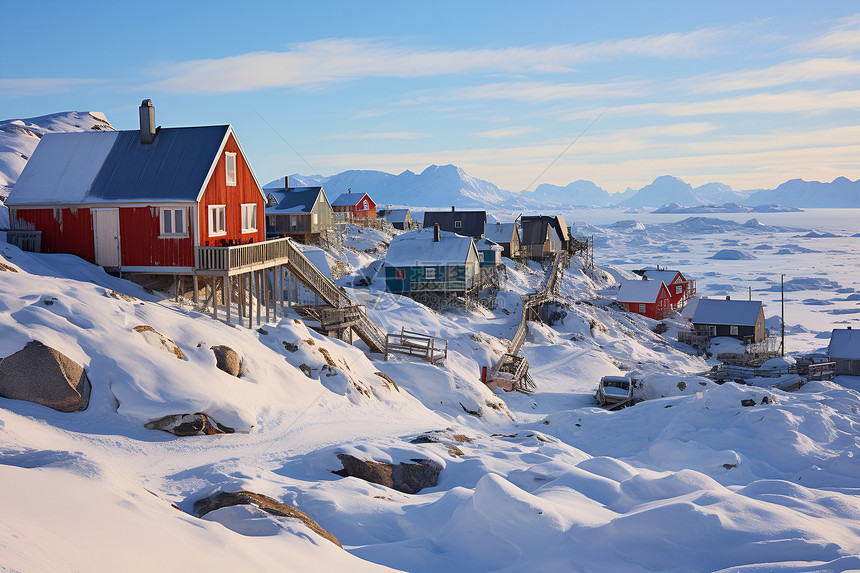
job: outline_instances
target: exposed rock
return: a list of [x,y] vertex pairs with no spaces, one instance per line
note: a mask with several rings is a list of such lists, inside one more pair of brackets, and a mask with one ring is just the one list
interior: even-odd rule
[[172,352],[179,360],[184,360],[184,355],[174,341],[158,332],[150,326],[146,325],[140,325],[134,328],[134,331],[142,334],[150,344],[157,348],[161,348],[169,352]]
[[682,381],[677,382],[677,386],[680,391],[684,391],[686,388],[687,387],[686,382]]
[[473,441],[473,439],[466,436],[462,434],[454,434],[453,437],[456,442],[461,443],[465,443]]
[[175,414],[152,420],[144,424],[144,428],[152,430],[161,430],[178,436],[209,435],[228,433],[234,433],[235,429],[221,424],[202,413],[197,413],[193,414]]
[[130,295],[125,294],[120,292],[109,289],[105,291],[105,296],[107,296],[118,300],[122,300],[128,302],[137,302],[138,299]]
[[460,457],[465,455],[463,451],[457,446],[449,446],[448,449],[448,453],[453,457]]
[[310,378],[312,377],[312,370],[310,366],[306,364],[302,363],[299,367],[302,372],[304,372],[307,377]]
[[4,263],[0,262],[0,271],[10,272],[17,273],[18,271],[17,269],[11,266]]
[[391,390],[389,384],[393,386],[393,388],[399,392],[399,388],[397,384],[388,376],[382,372],[378,371],[373,373],[380,377],[385,381],[384,383],[387,389]]
[[270,497],[252,492],[242,490],[235,492],[222,492],[195,502],[193,508],[198,517],[202,517],[212,511],[226,507],[238,505],[252,505],[272,515],[297,519],[303,523],[320,536],[341,547],[341,545],[335,536],[320,526],[307,514],[293,507],[280,502]]
[[64,412],[71,412],[86,409],[89,401],[91,386],[83,367],[58,351],[37,341],[31,341],[21,350],[7,357],[0,362],[0,396],[37,403]]
[[339,454],[338,457],[343,465],[343,469],[332,472],[343,477],[356,477],[366,481],[379,484],[405,493],[412,494],[416,493],[427,487],[437,486],[439,474],[442,469],[441,465],[431,460],[421,459],[413,459],[414,464],[401,463],[397,465],[381,462],[359,459],[347,454]]
[[745,407],[749,407],[756,406],[756,401],[753,399],[745,399],[741,400],[741,405]]
[[322,347],[318,349],[323,356],[329,366],[333,367],[337,367],[337,365],[332,358],[328,350]]
[[228,346],[220,345],[211,347],[216,359],[216,367],[221,370],[235,377],[240,377],[242,369],[243,359],[237,352]]
[[288,341],[283,341],[283,344],[286,350],[292,353],[297,351],[298,349],[298,345],[294,343],[286,342]]

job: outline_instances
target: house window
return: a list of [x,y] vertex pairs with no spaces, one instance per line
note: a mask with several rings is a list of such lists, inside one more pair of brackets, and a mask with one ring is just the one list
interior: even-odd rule
[[485,255],[484,251],[479,251],[478,254],[479,262],[481,262],[481,263],[485,262]]
[[398,280],[405,280],[405,269],[395,269],[395,279]]
[[226,176],[226,186],[237,186],[236,161],[236,153],[226,152],[225,154]]
[[185,208],[161,208],[160,213],[160,236],[165,237],[182,237],[187,236],[185,217]]
[[462,221],[460,220],[456,220],[458,221],[454,221],[454,228],[460,229],[461,227],[462,229]]
[[226,235],[226,205],[210,205],[208,208],[208,222],[209,236],[215,236]]
[[737,336],[739,333],[739,327],[736,325],[731,325],[730,328],[730,335],[735,336]]
[[639,304],[639,313],[644,314],[646,311],[646,304],[642,303],[644,304]]
[[677,285],[676,288],[676,294],[682,294],[683,292],[683,286],[681,285]]
[[253,203],[249,204],[241,204],[242,226],[242,233],[257,232],[257,205]]
[[362,210],[369,211],[369,204],[367,199],[364,199],[363,201],[363,205]]
[[425,280],[430,281],[432,281],[436,279],[436,268],[434,267],[425,267]]

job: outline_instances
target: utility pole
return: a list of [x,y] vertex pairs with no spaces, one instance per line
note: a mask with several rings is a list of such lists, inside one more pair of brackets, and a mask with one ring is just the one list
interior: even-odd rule
[[784,309],[784,280],[785,274],[781,274],[781,339],[781,356],[785,356],[785,332]]

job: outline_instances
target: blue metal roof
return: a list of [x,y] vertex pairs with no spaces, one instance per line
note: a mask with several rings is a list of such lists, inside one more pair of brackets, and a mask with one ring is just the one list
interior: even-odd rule
[[164,201],[196,201],[230,127],[224,125],[213,126],[160,129],[152,144],[141,144],[139,130],[133,130],[118,132],[118,137],[97,176],[87,197],[87,201],[134,201],[142,199]]

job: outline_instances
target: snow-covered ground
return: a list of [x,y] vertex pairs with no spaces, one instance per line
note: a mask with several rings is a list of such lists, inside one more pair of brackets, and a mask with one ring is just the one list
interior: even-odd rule
[[[408,328],[449,340],[449,357],[435,366],[401,355],[382,358],[308,330],[295,314],[260,331],[224,324],[69,256],[29,254],[0,242],[1,261],[19,272],[0,271],[0,356],[8,356],[35,338],[84,365],[94,388],[88,410],[66,414],[27,402],[0,400],[0,571],[136,571],[191,566],[209,571],[401,570],[406,571],[841,571],[860,568],[860,377],[808,384],[795,394],[729,383],[719,386],[699,375],[713,364],[689,354],[670,337],[680,323],[671,320],[665,337],[651,332],[657,322],[610,307],[613,285],[638,266],[659,264],[679,269],[697,281],[700,294],[746,298],[750,285],[770,316],[779,313],[779,275],[786,273],[787,348],[803,353],[827,346],[822,334],[860,319],[860,219],[854,211],[756,214],[759,224],[745,224],[750,216],[722,214],[706,218],[590,210],[565,215],[577,235],[594,234],[596,269],[566,268],[552,324],[531,324],[523,350],[539,390],[533,395],[492,393],[479,382],[480,369],[498,358],[518,325],[521,295],[541,287],[543,270],[507,265],[497,308],[439,313],[406,298],[382,292],[381,276],[366,286],[352,286],[375,265],[390,237],[376,231],[351,229],[342,249],[325,260],[348,274],[337,279],[387,332]],[[438,485],[410,495],[337,474],[340,453],[392,463],[427,458],[442,466]],[[302,509],[342,542],[343,551],[296,521],[242,506],[216,510],[202,519],[193,516],[194,502],[217,491],[253,490]],[[234,434],[181,438],[142,427],[152,417],[200,411],[237,430]],[[631,375],[644,381],[641,404],[613,413],[595,407],[592,396],[602,375]],[[217,370],[212,346],[229,345],[245,358],[240,379]],[[182,361],[133,329],[145,323],[173,340],[185,355]],[[726,248],[752,253],[755,260],[716,260],[707,258]],[[133,296],[130,300],[112,297],[109,290]]]

